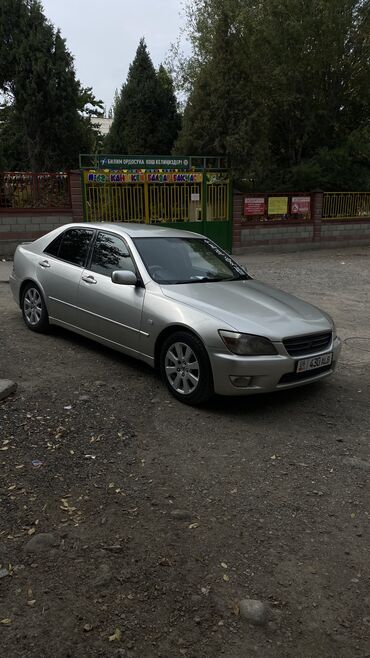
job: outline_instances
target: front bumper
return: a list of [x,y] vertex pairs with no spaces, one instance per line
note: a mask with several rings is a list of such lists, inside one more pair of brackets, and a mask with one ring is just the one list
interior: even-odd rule
[[[341,340],[336,336],[330,347],[321,352],[298,357],[292,357],[282,353],[272,356],[246,357],[235,355],[228,351],[223,352],[212,348],[208,350],[212,368],[215,393],[222,395],[249,395],[293,388],[317,381],[330,375],[334,372],[339,356],[341,348]],[[302,359],[323,355],[333,353],[332,363],[329,368],[309,371],[303,378],[295,376],[297,362]],[[251,378],[245,387],[235,386],[231,380],[236,377]],[[281,345],[280,353],[284,351]]]

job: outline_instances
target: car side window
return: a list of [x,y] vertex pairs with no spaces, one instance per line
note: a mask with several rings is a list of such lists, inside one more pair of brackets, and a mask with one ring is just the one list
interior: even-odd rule
[[78,228],[74,228],[66,231],[53,240],[46,248],[44,252],[72,264],[83,267],[85,264],[91,242],[94,232],[92,229]]
[[59,248],[63,237],[63,233],[60,233],[52,242],[48,244],[48,246],[44,249],[44,253],[56,257],[58,256]]
[[127,246],[121,238],[112,234],[99,232],[95,243],[92,255],[90,269],[92,271],[110,277],[113,271],[120,270],[127,270],[136,273],[135,265]]

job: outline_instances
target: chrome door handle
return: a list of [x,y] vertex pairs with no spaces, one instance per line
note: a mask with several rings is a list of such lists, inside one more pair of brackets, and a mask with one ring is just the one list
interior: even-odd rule
[[41,262],[40,260],[39,265],[44,268],[49,268],[51,267],[50,263],[46,260],[42,261]]
[[87,276],[82,276],[82,280],[87,283],[90,284],[96,284],[97,282],[95,278],[91,275]]

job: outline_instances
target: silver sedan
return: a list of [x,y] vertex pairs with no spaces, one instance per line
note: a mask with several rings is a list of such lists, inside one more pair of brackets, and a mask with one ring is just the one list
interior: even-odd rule
[[323,379],[333,373],[340,353],[340,343],[333,321],[327,313],[291,295],[254,280],[239,264],[208,238],[194,233],[138,224],[67,224],[30,243],[17,247],[10,282],[14,300],[20,305],[27,328],[39,332],[47,330],[50,324],[59,325],[139,359],[159,369],[170,392],[181,401],[191,404],[201,404],[214,393],[225,395],[244,395],[286,389]]

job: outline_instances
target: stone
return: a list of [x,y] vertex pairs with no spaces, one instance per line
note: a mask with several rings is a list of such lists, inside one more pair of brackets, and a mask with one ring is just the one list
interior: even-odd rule
[[248,599],[244,599],[239,602],[240,616],[255,625],[265,625],[268,621],[270,617],[270,610],[268,606],[260,600]]
[[9,576],[9,573],[7,569],[6,568],[2,568],[1,570],[0,568],[0,579],[4,578],[5,577]]
[[370,470],[370,461],[364,460],[360,458],[356,457],[346,457],[343,461],[345,465],[346,464],[356,468],[360,468],[364,470]]
[[48,551],[59,546],[60,543],[57,537],[51,533],[40,533],[33,536],[27,543],[24,547],[24,551],[28,553],[38,553]]
[[4,399],[13,393],[17,390],[17,383],[13,382],[14,381],[4,379],[0,379],[0,400]]
[[171,512],[172,519],[173,518],[177,520],[191,520],[193,516],[190,512],[186,510],[176,509]]
[[94,581],[94,586],[99,588],[107,586],[112,580],[112,576],[110,568],[108,564],[103,563],[99,566],[96,577]]

